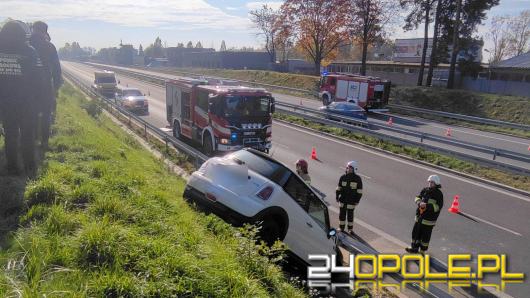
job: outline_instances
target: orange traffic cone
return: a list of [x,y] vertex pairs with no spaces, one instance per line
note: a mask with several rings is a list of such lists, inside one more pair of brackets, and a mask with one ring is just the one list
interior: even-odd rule
[[393,124],[393,118],[391,117],[390,116],[387,122],[387,125],[390,126],[394,125]]
[[448,137],[451,137],[451,128],[447,128],[445,135]]
[[315,147],[312,147],[311,155],[311,159],[315,160],[319,160],[318,159]]
[[459,207],[459,196],[455,194],[453,202],[451,206],[448,210],[449,212],[454,213],[458,213],[460,212]]
[[530,146],[529,144],[528,151],[530,151]]

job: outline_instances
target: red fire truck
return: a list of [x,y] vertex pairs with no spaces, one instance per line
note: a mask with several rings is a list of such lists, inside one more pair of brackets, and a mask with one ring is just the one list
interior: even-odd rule
[[376,77],[364,76],[342,73],[332,73],[321,76],[319,97],[322,99],[324,105],[327,105],[333,101],[348,101],[357,103],[361,107],[367,110],[382,109],[387,105],[390,92],[390,81],[381,79]]
[[205,154],[212,155],[217,151],[234,151],[248,146],[266,152],[271,148],[272,114],[274,110],[274,98],[264,89],[239,86],[211,85],[205,79],[180,78],[175,80],[166,81],[166,101],[167,121],[172,127],[175,138],[185,138],[195,141],[201,145]]

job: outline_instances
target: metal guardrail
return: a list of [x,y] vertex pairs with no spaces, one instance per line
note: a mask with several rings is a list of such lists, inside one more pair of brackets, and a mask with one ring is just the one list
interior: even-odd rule
[[89,86],[87,86],[81,81],[64,69],[62,74],[72,82],[91,98],[99,100],[107,109],[112,114],[114,110],[118,112],[123,116],[128,119],[129,124],[132,124],[133,120],[139,127],[143,127],[144,131],[144,138],[149,133],[153,135],[166,143],[166,147],[169,144],[173,145],[177,150],[191,157],[195,160],[195,167],[199,168],[201,164],[209,158],[198,150],[177,139],[151,124],[134,114],[118,105],[113,101],[98,94]]
[[487,124],[501,126],[511,128],[519,129],[527,131],[530,131],[530,125],[515,123],[492,119],[478,117],[452,113],[440,111],[431,110],[420,108],[402,105],[394,104],[389,104],[388,107],[391,108],[420,113],[424,114],[428,114],[438,116],[455,119],[468,121],[483,124]]
[[[448,139],[434,135],[401,128],[392,127],[371,123],[367,121],[336,115],[332,117],[343,122],[326,119],[326,113],[313,109],[286,103],[276,102],[278,109],[290,115],[300,117],[324,124],[370,135],[380,139],[403,145],[408,145],[417,146],[427,150],[441,153],[472,162],[499,169],[509,171],[516,174],[530,175],[530,169],[520,167],[503,163],[497,162],[496,158],[500,156],[518,161],[530,163],[530,157],[526,155],[506,150],[460,141]],[[105,66],[105,68],[133,77],[148,81],[160,86],[165,86],[165,81],[170,79],[166,77],[146,74],[114,67],[110,66]],[[428,140],[488,154],[492,154],[492,160],[487,159],[460,152],[431,145],[425,144],[423,140]],[[381,133],[369,128],[375,128],[399,133],[405,136],[418,138],[419,142],[406,139]],[[99,67],[103,67],[102,65],[94,64]],[[353,123],[357,125],[347,124]]]

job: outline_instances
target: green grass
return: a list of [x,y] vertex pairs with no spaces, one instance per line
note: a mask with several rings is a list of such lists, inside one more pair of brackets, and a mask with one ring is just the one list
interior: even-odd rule
[[498,170],[477,165],[476,164],[460,160],[447,156],[425,150],[417,147],[396,145],[390,142],[384,141],[358,133],[354,133],[347,130],[305,120],[306,119],[279,113],[277,113],[273,116],[277,119],[300,125],[306,127],[358,142],[392,152],[397,154],[401,154],[419,160],[425,161],[433,164],[476,176],[527,191],[530,191],[530,177],[521,175],[516,175]]
[[[303,297],[304,293],[288,282],[275,262],[282,258],[283,249],[278,246],[271,250],[254,244],[255,229],[235,229],[216,217],[198,213],[182,199],[184,180],[168,174],[164,166],[105,116],[81,108],[90,106],[75,89],[67,85],[61,90],[58,102],[58,116],[50,146],[37,178],[26,185],[14,183],[14,188],[25,189],[22,201],[16,205],[18,228],[1,242],[0,259],[0,296],[49,297],[170,297]],[[12,193],[2,192],[3,203],[7,202]],[[1,228],[15,228],[12,223]]]

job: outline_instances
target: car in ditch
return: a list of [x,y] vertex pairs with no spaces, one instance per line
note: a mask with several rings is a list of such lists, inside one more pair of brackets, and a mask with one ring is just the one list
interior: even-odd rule
[[308,254],[335,254],[340,256],[336,240],[336,230],[330,226],[329,215],[327,205],[321,197],[294,172],[285,165],[262,152],[251,148],[245,148],[222,157],[214,157],[209,159],[196,171],[190,176],[185,189],[184,198],[194,202],[202,209],[216,214],[231,224],[238,226],[248,223],[261,225],[258,235],[269,246],[277,240],[283,241],[288,247],[290,256],[306,265],[310,264]]

